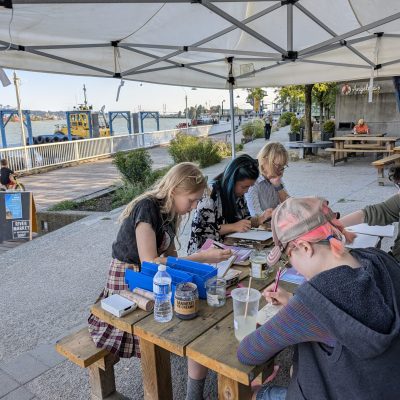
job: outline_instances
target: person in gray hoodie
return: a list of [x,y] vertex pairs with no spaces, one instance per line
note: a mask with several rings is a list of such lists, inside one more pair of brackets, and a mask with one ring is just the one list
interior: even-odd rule
[[263,292],[269,302],[285,305],[277,314],[258,329],[243,339],[238,348],[238,358],[243,364],[256,365],[263,364],[287,346],[295,345],[295,354],[293,362],[293,374],[288,388],[273,386],[263,386],[255,396],[256,399],[269,400],[398,400],[400,396],[400,323],[399,313],[400,293],[400,266],[393,257],[376,248],[345,250],[345,240],[350,241],[355,237],[345,230],[323,198],[290,198],[276,208],[272,218],[272,226],[275,245],[268,258],[270,265],[282,260],[289,261],[294,268],[306,277],[307,281],[299,287],[294,296],[280,288],[275,293],[271,286]]

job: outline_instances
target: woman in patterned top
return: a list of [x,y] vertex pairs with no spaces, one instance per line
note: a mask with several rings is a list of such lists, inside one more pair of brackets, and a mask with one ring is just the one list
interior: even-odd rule
[[[173,167],[152,189],[138,197],[128,204],[120,218],[121,226],[116,239],[112,247],[112,260],[106,285],[99,299],[118,293],[123,290],[128,290],[125,280],[125,273],[126,269],[140,270],[141,261],[154,261],[158,263],[165,263],[165,256],[177,256],[174,241],[182,217],[196,207],[198,201],[202,198],[206,185],[206,179],[195,165],[190,163],[182,163]],[[138,340],[134,335],[123,332],[103,322],[93,315],[89,315],[89,332],[97,347],[104,348],[120,357],[140,357],[140,352]],[[205,252],[194,254],[186,258],[195,261],[213,263],[228,259],[231,251],[212,249]]]
[[271,213],[267,210],[259,215],[251,217],[245,200],[244,195],[255,182],[259,176],[258,165],[257,161],[245,154],[238,157],[230,162],[222,173],[215,178],[212,184],[210,196],[204,196],[198,205],[192,221],[191,234],[188,246],[188,254],[194,253],[203,245],[207,238],[219,241],[227,234],[238,232],[246,232],[252,227],[257,227],[270,217]]

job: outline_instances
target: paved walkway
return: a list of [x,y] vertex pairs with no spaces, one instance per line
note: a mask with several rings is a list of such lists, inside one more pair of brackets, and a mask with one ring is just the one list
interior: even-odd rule
[[[89,308],[100,292],[106,279],[111,253],[111,246],[118,230],[117,220],[119,209],[111,212],[91,216],[11,250],[0,256],[0,305],[0,399],[5,400],[17,399],[54,400],[85,400],[89,398],[88,373],[56,354],[53,345],[57,339],[85,324]],[[344,214],[358,209],[364,205],[381,201],[396,192],[392,186],[379,187],[376,181],[376,170],[370,167],[371,158],[358,158],[332,168],[328,160],[310,162],[303,160],[291,163],[285,174],[285,184],[292,195],[318,195],[327,197],[334,209]],[[119,362],[116,367],[117,390],[129,399],[138,400],[143,398],[140,363],[136,358]],[[172,368],[174,399],[181,400],[185,399],[186,361],[178,357],[172,357]],[[265,142],[260,139],[246,145],[244,150],[254,157]],[[204,173],[212,177],[222,170],[229,160],[225,160],[220,164],[204,169]],[[190,224],[189,220],[184,226],[181,238],[181,252],[185,251]],[[215,375],[210,374],[207,387],[212,399],[216,399],[215,384]],[[272,135],[272,140],[287,141],[287,130]],[[164,149],[155,149],[162,161],[166,154]],[[384,247],[388,247],[389,241],[385,240]],[[63,174],[72,169],[64,169]],[[102,172],[98,172],[100,181]]]

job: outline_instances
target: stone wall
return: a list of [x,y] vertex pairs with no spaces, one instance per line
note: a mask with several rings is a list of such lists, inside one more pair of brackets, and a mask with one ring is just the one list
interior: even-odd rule
[[77,221],[90,215],[95,214],[95,212],[83,211],[74,211],[38,211],[36,215],[37,217],[38,233],[43,234],[54,231],[63,227],[64,226]]
[[374,90],[372,103],[368,103],[368,89],[369,81],[347,82],[351,90],[349,94],[343,94],[343,90],[345,82],[338,84],[338,93],[336,97],[336,105],[335,116],[337,135],[345,132],[348,133],[351,129],[346,129],[338,130],[340,122],[352,122],[357,123],[358,119],[363,118],[369,126],[371,133],[386,133],[391,136],[400,136],[400,115],[395,98],[394,87],[392,79],[374,79]]

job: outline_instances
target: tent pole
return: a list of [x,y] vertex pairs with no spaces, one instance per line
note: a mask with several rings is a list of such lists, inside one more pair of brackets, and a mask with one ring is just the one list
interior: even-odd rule
[[234,117],[235,119],[234,104],[233,83],[234,82],[229,82],[229,88],[230,108],[231,128],[231,132],[232,152],[232,158],[233,160],[236,156],[235,141],[235,122]]

